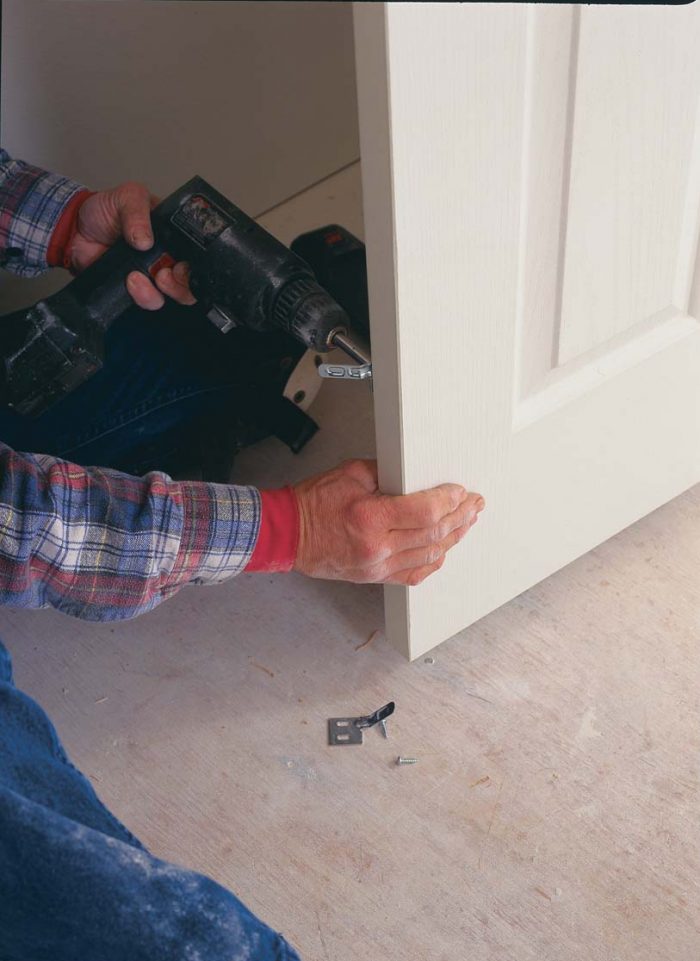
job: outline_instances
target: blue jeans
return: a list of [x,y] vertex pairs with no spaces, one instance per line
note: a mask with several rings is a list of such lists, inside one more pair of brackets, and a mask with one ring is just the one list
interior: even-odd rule
[[14,687],[9,653],[0,642],[0,957],[5,961],[233,961],[236,957],[257,961],[298,961],[298,956],[281,937],[256,918],[235,896],[208,878],[157,859],[105,808],[84,776],[70,762],[49,719],[37,703]]
[[[13,685],[10,655],[0,642],[0,961],[233,961],[234,957],[257,961],[298,961],[298,956],[281,937],[256,918],[233,894],[206,877],[155,858],[101,803],[87,779],[70,763],[53,725],[39,705]],[[38,419],[25,419],[8,410],[0,411],[0,438],[18,450],[49,453],[83,463],[138,471],[155,467],[167,468],[189,426],[212,421],[221,409],[229,413],[240,394],[234,352],[221,334],[194,313],[170,306],[157,316],[134,310],[110,332],[106,365],[94,378]]]
[[304,349],[283,334],[258,335],[240,328],[224,336],[204,317],[198,307],[181,307],[170,301],[157,313],[132,308],[107,333],[104,368],[40,417],[25,417],[0,406],[0,439],[14,450],[55,455],[84,466],[110,467],[140,475],[151,469],[175,470],[197,465],[202,436],[222,439],[218,446],[226,445],[232,436],[250,442],[272,431],[261,414],[270,395],[270,384],[282,384]]

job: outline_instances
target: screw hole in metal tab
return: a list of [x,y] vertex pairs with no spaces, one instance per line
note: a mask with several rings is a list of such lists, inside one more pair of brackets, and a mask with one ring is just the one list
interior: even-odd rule
[[328,736],[330,745],[363,744],[363,730],[385,721],[395,710],[395,702],[389,702],[373,713],[368,715],[353,717],[328,718]]

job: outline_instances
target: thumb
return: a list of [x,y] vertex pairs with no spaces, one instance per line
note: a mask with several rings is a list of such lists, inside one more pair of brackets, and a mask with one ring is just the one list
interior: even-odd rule
[[143,251],[150,249],[153,245],[154,239],[150,220],[151,198],[149,191],[142,183],[129,182],[117,188],[116,207],[120,221],[121,231],[127,242],[136,249]]

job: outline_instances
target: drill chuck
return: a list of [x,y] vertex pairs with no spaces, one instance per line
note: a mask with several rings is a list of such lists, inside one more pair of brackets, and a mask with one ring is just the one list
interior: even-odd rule
[[322,353],[331,350],[333,346],[333,336],[339,331],[346,331],[349,325],[348,316],[338,303],[310,277],[301,277],[284,286],[277,295],[274,307],[274,321],[275,325],[300,340],[308,347]]

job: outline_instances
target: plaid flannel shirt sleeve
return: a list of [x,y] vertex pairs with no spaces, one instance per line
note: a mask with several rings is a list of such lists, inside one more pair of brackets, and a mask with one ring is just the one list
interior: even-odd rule
[[84,468],[50,456],[18,453],[0,443],[0,604],[24,608],[52,607],[70,615],[99,622],[130,618],[150,610],[186,584],[216,584],[242,571],[253,554],[260,526],[260,492],[252,487],[174,481],[157,471],[140,479],[108,469]]
[[47,254],[51,237],[65,207],[76,193],[84,189],[82,185],[65,177],[51,173],[18,160],[12,160],[5,150],[0,149],[0,265],[18,275],[28,277],[36,276],[48,269]]

